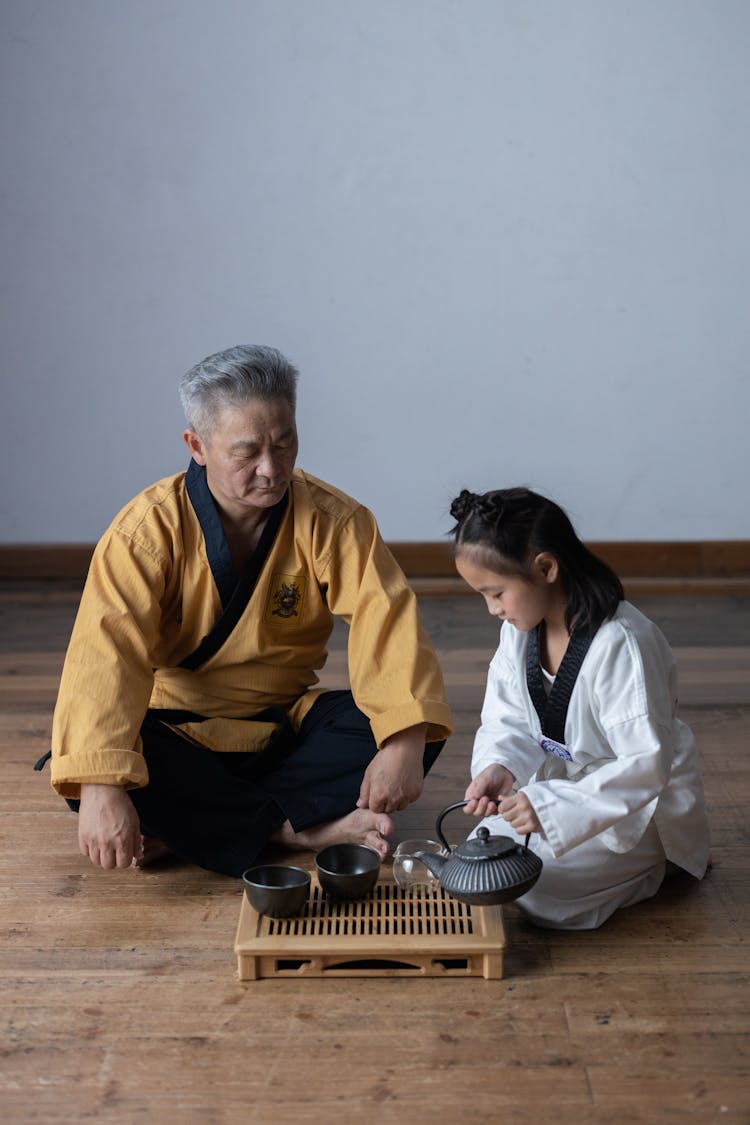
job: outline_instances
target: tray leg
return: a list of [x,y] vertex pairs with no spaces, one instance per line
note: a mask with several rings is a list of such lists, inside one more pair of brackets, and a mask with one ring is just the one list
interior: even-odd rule
[[242,953],[238,955],[238,976],[240,981],[253,980],[259,979],[259,972],[258,957]]
[[503,975],[503,952],[495,954],[485,954],[483,957],[483,978],[493,980],[502,979]]

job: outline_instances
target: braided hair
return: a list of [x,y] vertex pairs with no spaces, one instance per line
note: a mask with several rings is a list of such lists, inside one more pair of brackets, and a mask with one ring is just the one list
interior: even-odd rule
[[464,489],[451,504],[450,514],[457,521],[453,531],[456,555],[467,552],[486,556],[489,568],[526,577],[530,576],[533,559],[542,551],[551,554],[557,561],[566,600],[565,620],[569,631],[573,629],[593,635],[602,623],[613,615],[625,595],[620,579],[610,567],[590,551],[578,537],[567,515],[558,505],[527,488],[516,487],[476,494]]

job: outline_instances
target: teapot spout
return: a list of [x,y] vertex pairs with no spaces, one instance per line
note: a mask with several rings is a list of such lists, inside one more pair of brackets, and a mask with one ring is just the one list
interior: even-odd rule
[[415,857],[421,861],[436,878],[440,881],[441,873],[449,859],[445,855],[421,851],[414,852]]

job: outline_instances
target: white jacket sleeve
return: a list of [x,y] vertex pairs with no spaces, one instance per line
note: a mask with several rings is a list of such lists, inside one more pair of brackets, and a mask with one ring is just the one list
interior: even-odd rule
[[481,725],[475,737],[471,768],[472,779],[490,764],[501,764],[513,774],[518,785],[524,785],[539,767],[545,756],[530,726],[528,710],[525,703],[526,693],[525,683],[519,681],[517,670],[507,654],[503,636],[507,631],[503,627],[499,647],[490,665],[481,718]]

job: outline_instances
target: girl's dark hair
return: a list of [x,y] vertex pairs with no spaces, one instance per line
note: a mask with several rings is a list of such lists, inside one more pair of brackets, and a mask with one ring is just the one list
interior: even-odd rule
[[[604,620],[611,617],[624,597],[621,581],[612,569],[590,551],[578,537],[567,515],[557,504],[526,488],[517,487],[478,494],[463,490],[451,505],[450,513],[457,522],[453,532],[456,555],[468,548],[498,556],[504,572],[509,568],[523,577],[529,576],[532,560],[541,552],[547,552],[557,559],[566,600],[565,620],[568,629],[594,634]],[[497,567],[498,559],[488,560],[490,568]]]

